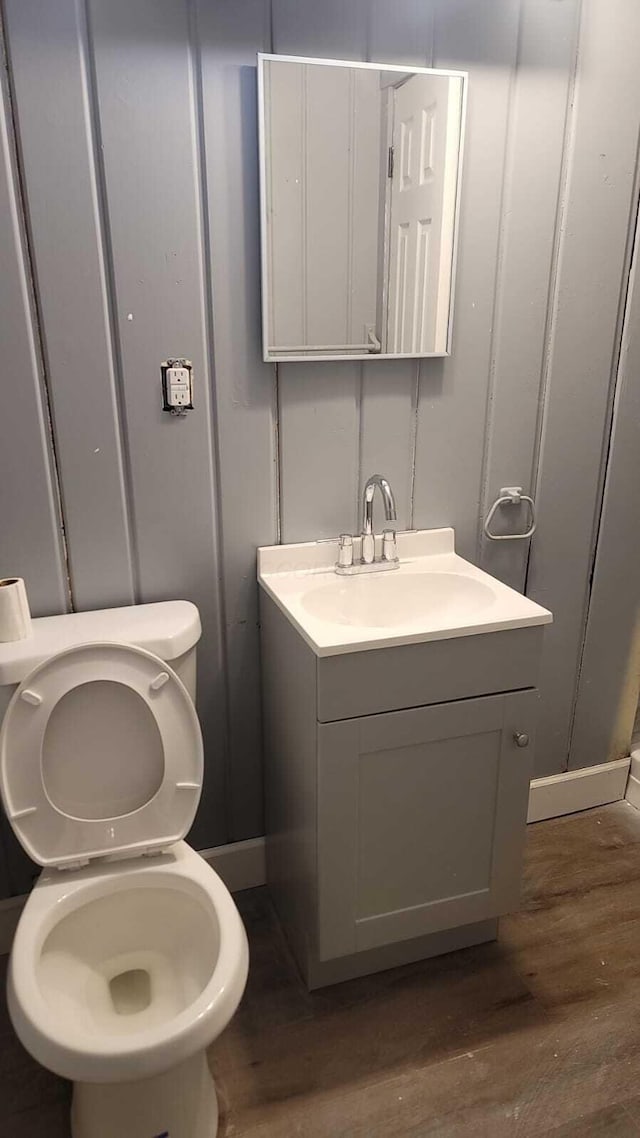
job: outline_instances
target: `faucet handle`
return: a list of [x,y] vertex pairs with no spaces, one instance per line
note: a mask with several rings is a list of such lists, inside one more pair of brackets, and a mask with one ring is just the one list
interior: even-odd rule
[[351,534],[344,533],[339,536],[339,548],[337,566],[346,567],[353,565],[353,538]]
[[383,540],[382,559],[388,561],[393,561],[397,560],[397,552],[396,531],[392,528],[385,528],[383,531]]

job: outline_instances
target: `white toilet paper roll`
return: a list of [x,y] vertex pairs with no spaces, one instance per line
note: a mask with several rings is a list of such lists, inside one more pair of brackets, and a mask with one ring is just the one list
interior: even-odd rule
[[8,642],[27,638],[32,632],[31,616],[24,581],[21,577],[0,579],[0,642]]

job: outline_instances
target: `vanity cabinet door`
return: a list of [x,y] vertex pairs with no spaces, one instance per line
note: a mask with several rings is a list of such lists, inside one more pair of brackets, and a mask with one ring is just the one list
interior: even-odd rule
[[318,880],[319,956],[325,960],[493,917],[518,906],[532,758],[537,691],[529,690],[318,725]]

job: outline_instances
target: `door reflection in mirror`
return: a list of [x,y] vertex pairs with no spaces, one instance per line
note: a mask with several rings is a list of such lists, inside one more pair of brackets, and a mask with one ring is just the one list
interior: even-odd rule
[[450,350],[453,285],[466,78],[459,73],[268,56],[259,56],[262,229],[262,271],[264,358],[269,360],[445,355]]

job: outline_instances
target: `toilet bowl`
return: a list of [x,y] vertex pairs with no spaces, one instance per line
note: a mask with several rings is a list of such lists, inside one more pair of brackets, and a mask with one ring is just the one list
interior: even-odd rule
[[[244,990],[248,964],[246,935],[232,898],[216,873],[183,841],[168,851],[140,867],[136,861],[102,865],[90,873],[84,870],[62,875],[56,869],[43,874],[29,897],[17,929],[8,973],[8,997],[10,1016],[23,1045],[39,1063],[74,1083],[73,1138],[142,1138],[166,1133],[187,1138],[209,1138],[216,1133],[217,1117],[215,1094],[203,1053],[232,1018]],[[168,1101],[158,1100],[165,1082]],[[202,1117],[199,1122],[188,1116],[196,1109]]]
[[[9,1012],[18,1036],[36,1061],[73,1082],[72,1138],[213,1138],[218,1129],[215,1087],[206,1063],[206,1049],[233,1017],[245,987],[249,960],[245,931],[232,898],[217,874],[183,839],[193,820],[202,778],[202,741],[190,693],[166,660],[142,647],[116,641],[77,644],[39,660],[14,691],[0,730],[0,788],[9,820],[28,853],[45,868],[26,903],[16,932],[8,973]],[[178,616],[169,605],[156,607],[165,621]],[[0,681],[2,677],[4,645],[0,647]]]

